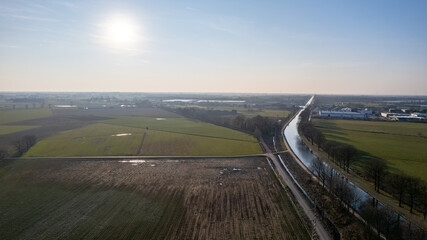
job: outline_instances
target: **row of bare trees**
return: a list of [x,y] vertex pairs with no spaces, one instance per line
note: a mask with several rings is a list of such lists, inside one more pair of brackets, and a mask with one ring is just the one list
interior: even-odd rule
[[328,154],[328,158],[332,159],[334,162],[336,164],[348,172],[352,163],[353,163],[357,154],[357,150],[353,146],[346,144],[333,141],[328,141],[320,130],[314,127],[310,120],[310,108],[307,108],[300,114],[301,118],[300,123],[298,127],[300,132],[310,141],[312,145],[316,144],[319,150],[322,149]]
[[11,156],[21,156],[26,152],[33,146],[37,143],[37,139],[35,135],[26,135],[13,142],[13,146],[14,146],[16,151],[15,153],[11,153],[12,151],[5,148],[0,148],[0,160],[4,159]]
[[264,135],[273,136],[275,131],[278,125],[276,119],[268,117],[265,117],[258,115],[254,117],[246,117],[241,114],[237,114],[236,111],[213,110],[197,108],[189,107],[185,107],[187,108],[169,109],[168,110],[177,112],[179,114],[190,118],[194,118],[224,126],[241,130],[247,132],[251,133],[258,138]]
[[13,144],[15,146],[18,156],[21,156],[26,152],[33,146],[34,146],[37,141],[37,139],[35,135],[25,135],[20,139],[15,141]]
[[349,184],[347,180],[340,175],[331,167],[318,158],[314,158],[310,167],[313,172],[320,180],[322,184],[322,188],[325,188],[325,184],[329,187],[330,192],[336,195],[340,201],[346,204],[348,211],[355,206],[359,198],[356,194],[353,187]]
[[[377,231],[378,236],[382,233],[388,239],[404,239],[408,238],[413,239],[424,239],[423,231],[419,228],[413,227],[411,229],[410,223],[406,222],[401,223],[400,216],[392,211],[388,208],[378,203],[378,201],[374,199],[371,200],[369,199],[364,202],[360,202],[361,198],[357,193],[352,185],[344,178],[338,174],[329,166],[319,159],[318,158],[313,160],[311,167],[311,170],[318,176],[322,183],[324,190],[327,185],[329,192],[333,194],[339,202],[344,203],[348,212],[351,213],[358,209],[359,214],[367,221],[369,230],[366,232],[371,232],[370,226],[374,226]],[[425,203],[426,192],[421,187],[421,182],[417,182],[416,178],[407,176],[400,175],[399,177],[393,176],[393,180],[387,178],[392,175],[387,175],[386,181],[395,181],[395,184],[399,184],[399,188],[396,188],[401,194],[406,195],[408,200],[413,199],[418,199],[422,202],[421,198],[417,198],[417,196],[424,198],[424,207],[426,207]],[[371,239],[372,235],[367,238]],[[407,225],[402,225],[404,223]]]
[[[427,213],[427,184],[419,178],[413,176],[409,176],[403,173],[393,173],[389,171],[386,161],[379,158],[372,157],[364,161],[362,172],[364,177],[374,183],[374,187],[377,192],[384,190],[392,195],[399,200],[399,207],[404,203],[408,205],[412,214],[415,208],[423,214],[425,220]],[[348,172],[350,167],[356,159],[357,151],[353,146],[326,140],[322,133],[309,121],[311,110],[308,108],[301,113],[301,121],[299,126],[299,130],[311,143],[316,145],[327,153],[329,159]],[[327,181],[325,170],[321,169],[320,163],[314,163],[313,169],[318,176],[323,182]]]
[[389,171],[388,167],[384,159],[372,158],[365,161],[364,168],[364,174],[366,178],[374,182],[375,189],[378,193],[382,189],[391,194],[399,201],[399,208],[404,203],[408,205],[412,214],[415,208],[416,208],[423,213],[425,220],[427,212],[427,184],[422,179],[412,176],[407,175],[402,172],[395,173]]

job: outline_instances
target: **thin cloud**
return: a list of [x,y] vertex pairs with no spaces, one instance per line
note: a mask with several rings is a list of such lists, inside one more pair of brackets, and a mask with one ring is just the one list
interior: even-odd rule
[[51,3],[62,6],[68,8],[75,8],[77,7],[74,3],[66,1],[51,1]]
[[29,13],[33,14],[36,13],[40,13],[40,11],[32,10],[34,9],[22,8],[13,8],[2,6],[0,6],[0,12],[9,13]]
[[186,7],[187,10],[194,11],[199,11],[199,9],[191,7]]
[[216,16],[214,19],[214,23],[212,20],[206,24],[206,25],[212,29],[233,35],[244,35],[252,23],[239,17],[233,16],[226,16],[220,15],[222,16]]
[[209,25],[209,27],[215,30],[216,30],[227,33],[234,35],[239,35],[239,31],[233,29],[218,25],[218,24],[213,23]]
[[1,14],[1,15],[9,17],[17,18],[25,20],[38,21],[43,21],[56,22],[60,20],[55,19],[42,17],[30,16],[23,15],[9,14]]
[[373,62],[321,62],[323,63],[317,62],[305,62],[298,65],[296,66],[304,68],[306,67],[313,68],[356,68],[373,66],[376,64]]
[[0,47],[3,48],[19,48],[19,46],[17,45],[1,44],[0,43]]

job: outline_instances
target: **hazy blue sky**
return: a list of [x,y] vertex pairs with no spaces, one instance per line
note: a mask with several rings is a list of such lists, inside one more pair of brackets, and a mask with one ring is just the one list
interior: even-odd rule
[[238,92],[372,94],[427,94],[427,1],[360,0],[354,1],[234,1],[230,0],[218,1],[72,1],[50,0],[39,1],[19,0],[1,1],[0,2],[0,91],[119,91],[160,92]]

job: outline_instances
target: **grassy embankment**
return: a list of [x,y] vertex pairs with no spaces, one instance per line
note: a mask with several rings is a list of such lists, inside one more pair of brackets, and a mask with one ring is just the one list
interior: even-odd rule
[[[179,156],[186,155],[239,155],[261,153],[259,145],[254,137],[248,134],[230,129],[199,121],[195,121],[184,118],[166,118],[138,117],[134,116],[132,117],[119,117],[109,120],[104,120],[97,123],[81,128],[63,132],[54,136],[40,141],[27,152],[25,156],[85,156],[108,155],[175,155]],[[129,134],[127,135],[117,136],[117,134]]]
[[34,125],[30,125],[12,124],[13,123],[28,120],[42,118],[47,117],[52,115],[51,109],[27,109],[23,110],[21,109],[19,110],[4,110],[0,111],[0,135],[12,133],[21,131],[38,127],[38,126]]
[[361,152],[359,159],[355,164],[356,169],[361,170],[364,161],[370,159],[365,156],[373,156],[385,159],[393,172],[399,170],[409,175],[415,176],[427,181],[427,175],[424,173],[427,168],[427,124],[400,122],[380,122],[352,120],[340,120],[314,119],[313,122],[325,135],[327,139],[352,145]]

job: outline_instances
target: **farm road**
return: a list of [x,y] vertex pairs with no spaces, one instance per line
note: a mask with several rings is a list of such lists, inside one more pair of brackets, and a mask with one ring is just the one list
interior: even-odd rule
[[[29,157],[9,158],[12,159],[21,159],[25,160],[40,159],[56,159],[79,160],[111,160],[134,159],[195,159],[218,158],[236,158],[259,157],[268,157],[269,155],[265,153],[260,153],[262,154],[241,155],[219,156],[163,156],[87,156],[53,157]],[[288,151],[280,151],[282,152],[270,153],[270,155],[283,153]]]
[[284,171],[283,167],[275,154],[272,153],[270,149],[263,140],[261,143],[264,147],[266,149],[266,153],[267,157],[271,159],[279,173],[295,197],[301,207],[303,208],[304,212],[310,220],[310,221],[315,222],[315,229],[319,239],[327,240],[331,239],[328,233],[322,223],[317,217],[314,212],[313,208],[311,206],[307,201],[296,185],[288,174]]

